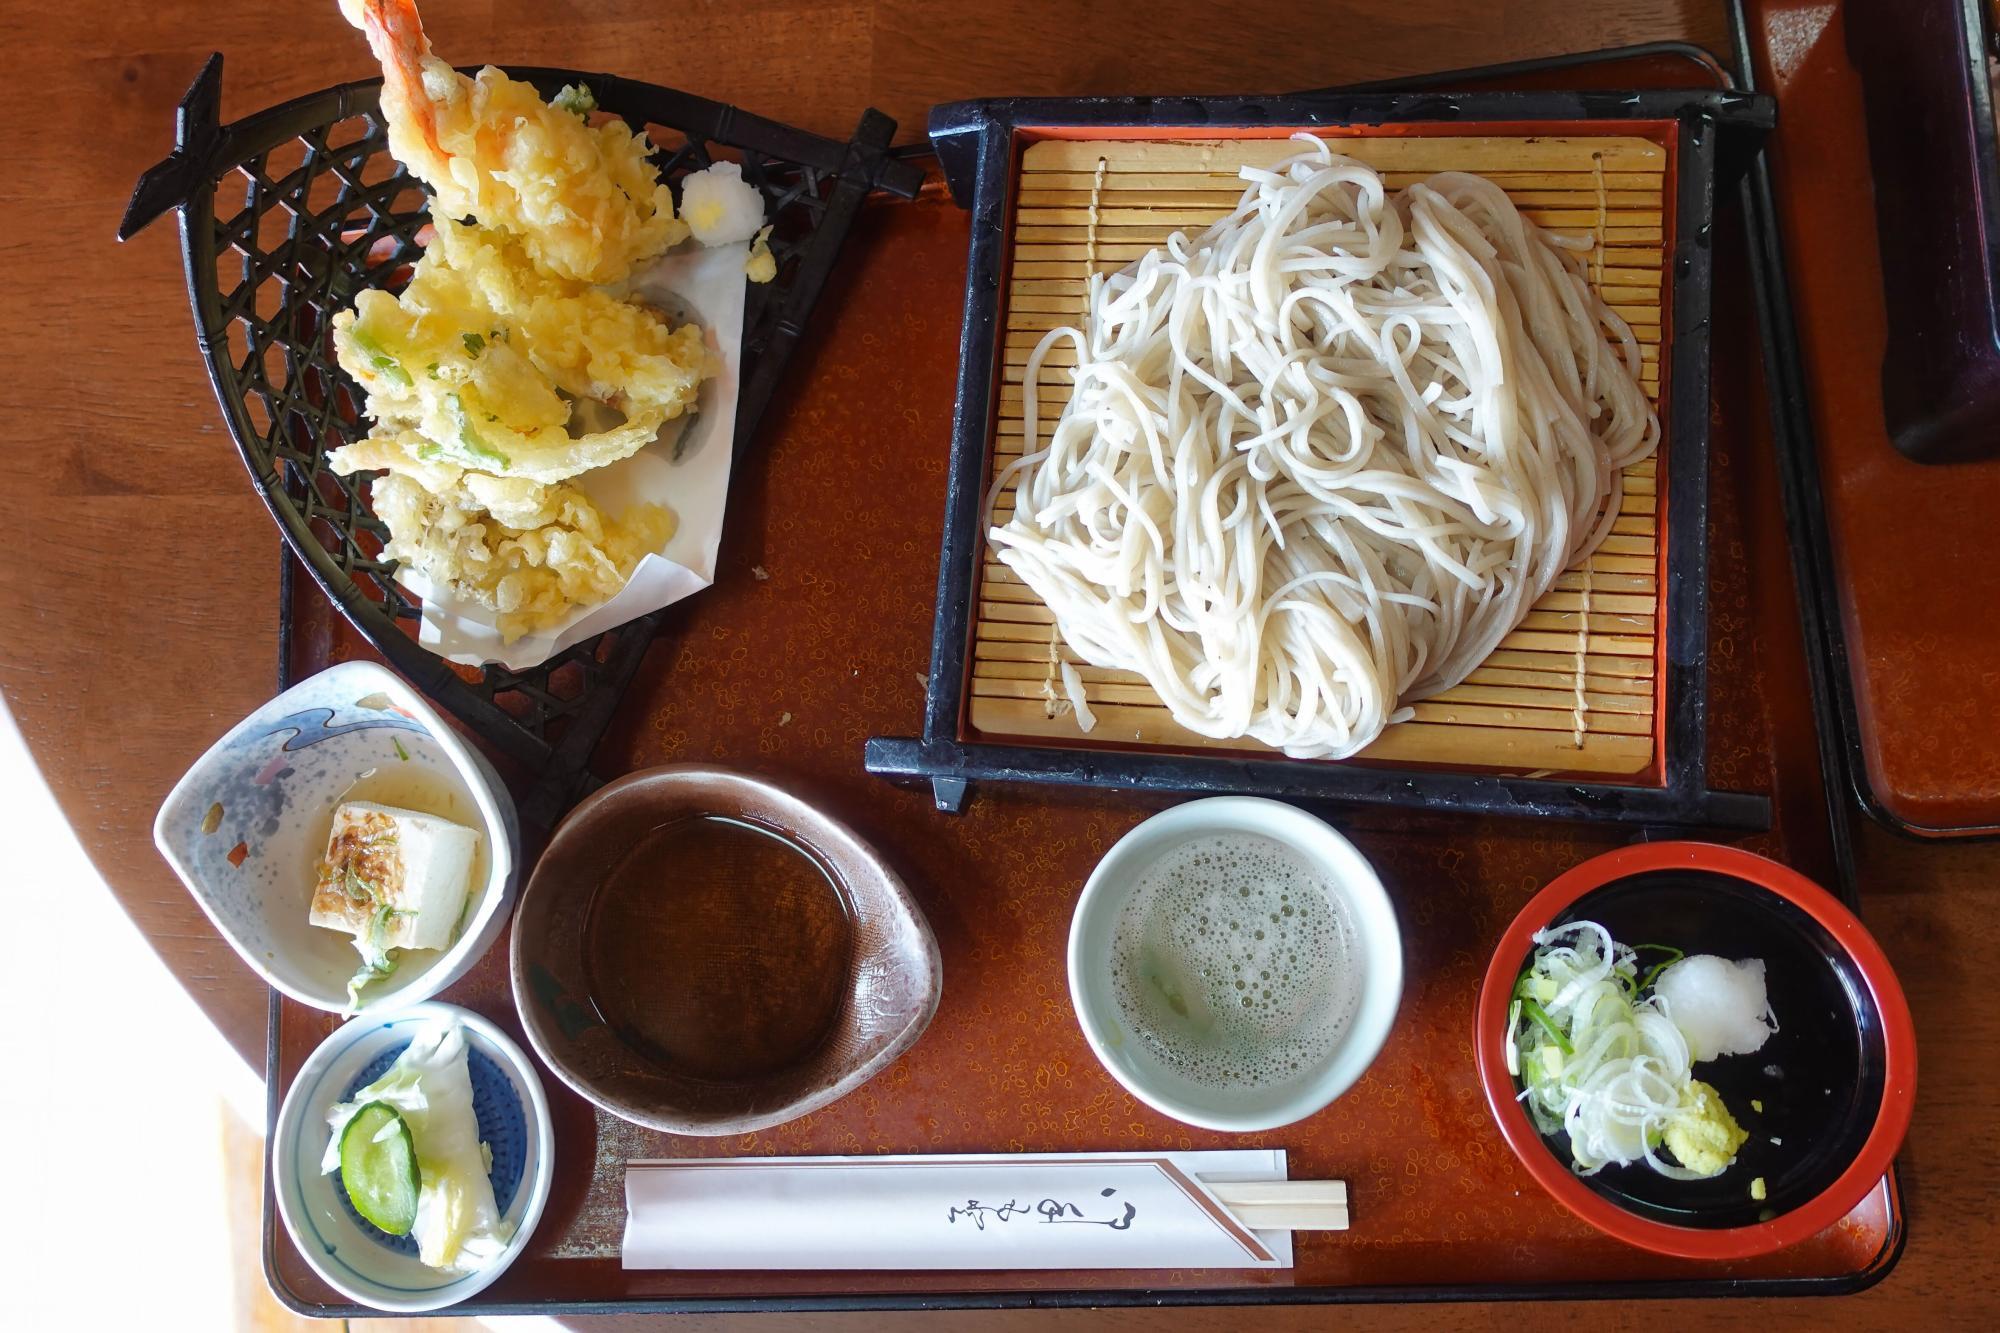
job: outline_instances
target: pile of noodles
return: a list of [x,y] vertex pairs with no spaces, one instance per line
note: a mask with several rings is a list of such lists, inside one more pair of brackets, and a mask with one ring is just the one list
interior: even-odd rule
[[[999,555],[1053,612],[1062,639],[1088,664],[1140,673],[1183,727],[1212,738],[1248,737],[1298,757],[1345,757],[1368,745],[1409,703],[1462,682],[1574,560],[1600,543],[1616,518],[1619,470],[1651,453],[1660,431],[1638,382],[1639,352],[1627,326],[1594,295],[1572,250],[1522,217],[1498,186],[1475,175],[1441,174],[1392,195],[1375,171],[1310,139],[1311,149],[1269,170],[1244,168],[1249,185],[1233,213],[1193,240],[1181,234],[1109,279],[1092,275],[1086,328],[1052,330],[1028,362],[1024,439],[1039,441],[1036,392],[1050,348],[1065,339],[1077,348],[1073,391],[1045,449],[1028,453],[995,481],[994,500],[1019,483],[1013,515],[988,533]],[[1091,716],[1076,673],[1064,663],[1063,678],[1086,726]]]

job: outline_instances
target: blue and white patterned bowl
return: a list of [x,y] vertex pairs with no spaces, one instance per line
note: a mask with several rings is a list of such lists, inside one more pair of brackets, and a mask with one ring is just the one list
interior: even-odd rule
[[365,1009],[399,1009],[433,996],[464,974],[497,939],[508,917],[517,886],[518,821],[513,801],[493,769],[400,676],[372,662],[348,662],[317,674],[271,700],[219,740],[174,787],[155,820],[154,842],[230,945],[267,983],[304,1004],[335,1012],[349,1012],[346,986],[361,962],[349,935],[308,924],[312,890],[334,807],[359,779],[427,788],[445,793],[452,808],[434,811],[482,832],[485,869],[458,940],[445,951],[400,951],[397,972],[370,985],[362,998]]
[[[524,1248],[542,1214],[552,1180],[553,1140],[550,1114],[538,1074],[520,1048],[492,1023],[468,1010],[433,1001],[385,1016],[365,1015],[340,1026],[308,1059],[287,1093],[271,1141],[271,1178],[280,1216],[296,1248],[325,1281],[349,1299],[383,1311],[412,1314],[436,1310],[468,1298],[491,1284]],[[338,1172],[322,1174],[321,1163],[328,1139],[327,1112],[384,1073],[422,1023],[455,1016],[465,1027],[478,1128],[492,1155],[490,1176],[501,1217],[515,1229],[506,1249],[492,1265],[474,1274],[454,1276],[422,1265],[412,1238],[389,1236],[361,1218],[348,1200]]]

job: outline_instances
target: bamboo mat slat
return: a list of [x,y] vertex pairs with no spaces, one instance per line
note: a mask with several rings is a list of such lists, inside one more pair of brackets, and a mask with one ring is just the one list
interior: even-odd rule
[[[1653,763],[1656,738],[1655,676],[1661,611],[1658,465],[1651,458],[1625,474],[1612,534],[1594,556],[1567,571],[1465,683],[1414,705],[1412,720],[1391,726],[1362,756],[1371,760],[1525,772],[1575,772],[1607,777],[1640,773]],[[1002,372],[992,462],[995,472],[1023,454],[1026,362],[1047,332],[1082,320],[1088,272],[1113,273],[1180,230],[1194,234],[1233,209],[1243,187],[1239,166],[1268,166],[1298,150],[1285,140],[1184,143],[1107,140],[1035,142],[1023,153],[1002,336]],[[1374,165],[1397,190],[1444,169],[1479,172],[1503,187],[1525,215],[1548,229],[1595,240],[1585,264],[1602,298],[1630,325],[1641,355],[1641,383],[1657,404],[1665,302],[1666,150],[1649,140],[1619,137],[1340,137],[1332,147]],[[1178,726],[1141,675],[1084,664],[1054,636],[1053,618],[1028,587],[989,551],[979,576],[966,721],[985,736],[1186,750],[1261,751],[1256,741],[1207,739]],[[1059,340],[1044,358],[1035,445],[1045,442],[1069,395],[1063,368],[1075,365],[1074,345]],[[1076,668],[1098,725],[1087,737],[1079,728],[1060,683],[1058,662]],[[994,499],[994,522],[1010,516],[1016,487],[1009,483]]]
[[[1171,196],[1176,192],[1213,192],[1226,194],[1231,206],[1242,190],[1242,181],[1233,170],[1146,171],[1128,166],[1107,179],[1105,193],[1158,192]],[[1598,172],[1584,168],[1535,171],[1490,170],[1480,173],[1516,197],[1543,192],[1595,191]],[[1047,168],[1045,161],[1039,161],[1033,174],[1023,178],[1021,197],[1068,192],[1087,197],[1094,185],[1094,156],[1089,170],[1067,172]],[[1631,172],[1606,171],[1602,174],[1607,193],[1659,196],[1663,175],[1655,169]],[[1380,171],[1389,188],[1399,189],[1426,179],[1432,172],[1390,169]],[[1356,156],[1366,150],[1342,149]]]
[[[1642,173],[1663,177],[1667,150],[1648,139],[1617,136],[1389,136],[1325,132],[1326,141],[1336,151],[1380,170],[1432,173],[1442,171],[1496,172],[1547,171],[1592,173],[1599,162],[1606,173]],[[1023,155],[1022,172],[1025,181],[1042,171],[1093,173],[1101,159],[1112,173],[1131,171],[1200,172],[1234,178],[1240,166],[1267,168],[1300,152],[1300,145],[1283,138],[1200,141],[1120,140],[1050,140],[1032,144]]]

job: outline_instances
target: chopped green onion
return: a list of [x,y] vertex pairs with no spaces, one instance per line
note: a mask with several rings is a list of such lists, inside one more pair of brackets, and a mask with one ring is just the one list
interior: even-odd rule
[[508,457],[490,445],[479,435],[472,424],[460,395],[454,393],[446,395],[445,402],[457,428],[460,446],[467,456],[504,472],[509,466]]
[[1534,999],[1546,1003],[1553,1000],[1560,989],[1552,979],[1537,974],[1533,968],[1524,971],[1517,980],[1513,995],[1526,999]]
[[1685,957],[1685,951],[1671,946],[1642,944],[1635,947],[1635,952],[1639,950],[1649,950],[1671,954],[1672,956],[1654,965],[1645,972],[1637,987],[1641,992],[1653,984],[1659,973]]
[[1521,1003],[1523,1013],[1546,1031],[1560,1050],[1566,1055],[1574,1054],[1574,1049],[1569,1039],[1538,1002],[1532,999],[1523,999]]
[[357,902],[373,902],[381,896],[380,886],[360,874],[349,864],[343,868],[343,887],[349,898]]
[[381,942],[391,921],[401,917],[410,917],[416,915],[415,909],[399,909],[384,903],[379,906],[372,919],[370,929],[370,940],[378,950],[384,947]]
[[409,754],[401,742],[399,738],[392,737],[392,742],[399,761],[408,762],[410,757]]

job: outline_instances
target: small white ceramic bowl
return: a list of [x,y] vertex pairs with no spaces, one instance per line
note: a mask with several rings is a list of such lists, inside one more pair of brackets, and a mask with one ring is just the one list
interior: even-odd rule
[[[1280,802],[1247,796],[1195,800],[1158,814],[1135,827],[1104,855],[1087,881],[1074,913],[1068,951],[1068,977],[1073,1003],[1087,1040],[1105,1068],[1137,1098],[1165,1114],[1190,1125],[1229,1132],[1262,1131],[1292,1123],[1323,1109],[1360,1079],[1385,1043],[1402,995],[1403,965],[1400,933],[1391,903],[1371,866],[1347,839],[1315,816]],[[1160,1060],[1143,1041],[1129,1032],[1111,980],[1115,934],[1124,908],[1142,875],[1170,850],[1192,839],[1230,833],[1259,835],[1283,844],[1321,870],[1340,896],[1357,937],[1355,955],[1362,970],[1357,1007],[1342,1037],[1320,1065],[1278,1086],[1220,1089],[1192,1081]]]
[[[282,1222],[299,1252],[324,1280],[347,1298],[382,1311],[411,1314],[437,1310],[464,1300],[491,1285],[525,1247],[546,1205],[554,1164],[552,1122],[539,1076],[521,1049],[492,1023],[471,1011],[433,1001],[384,1016],[363,1015],[339,1027],[310,1055],[285,1097],[271,1141],[271,1179]],[[384,1073],[421,1024],[445,1017],[456,1017],[465,1027],[479,1133],[492,1153],[491,1177],[501,1218],[515,1227],[511,1241],[494,1263],[476,1273],[456,1277],[422,1265],[413,1238],[388,1236],[359,1218],[334,1174],[322,1174],[321,1163],[328,1139],[328,1112]]]
[[153,826],[156,845],[215,925],[245,962],[277,990],[317,1009],[349,1013],[347,983],[361,963],[351,936],[307,922],[317,863],[324,851],[334,806],[365,774],[385,794],[405,787],[445,792],[451,808],[431,811],[481,831],[484,869],[458,941],[445,951],[398,951],[398,969],[363,992],[363,1009],[396,1009],[430,998],[463,975],[500,936],[516,890],[517,817],[513,801],[493,769],[401,678],[378,664],[357,661],[336,665],[287,690],[246,718],[203,755],[168,795]]

